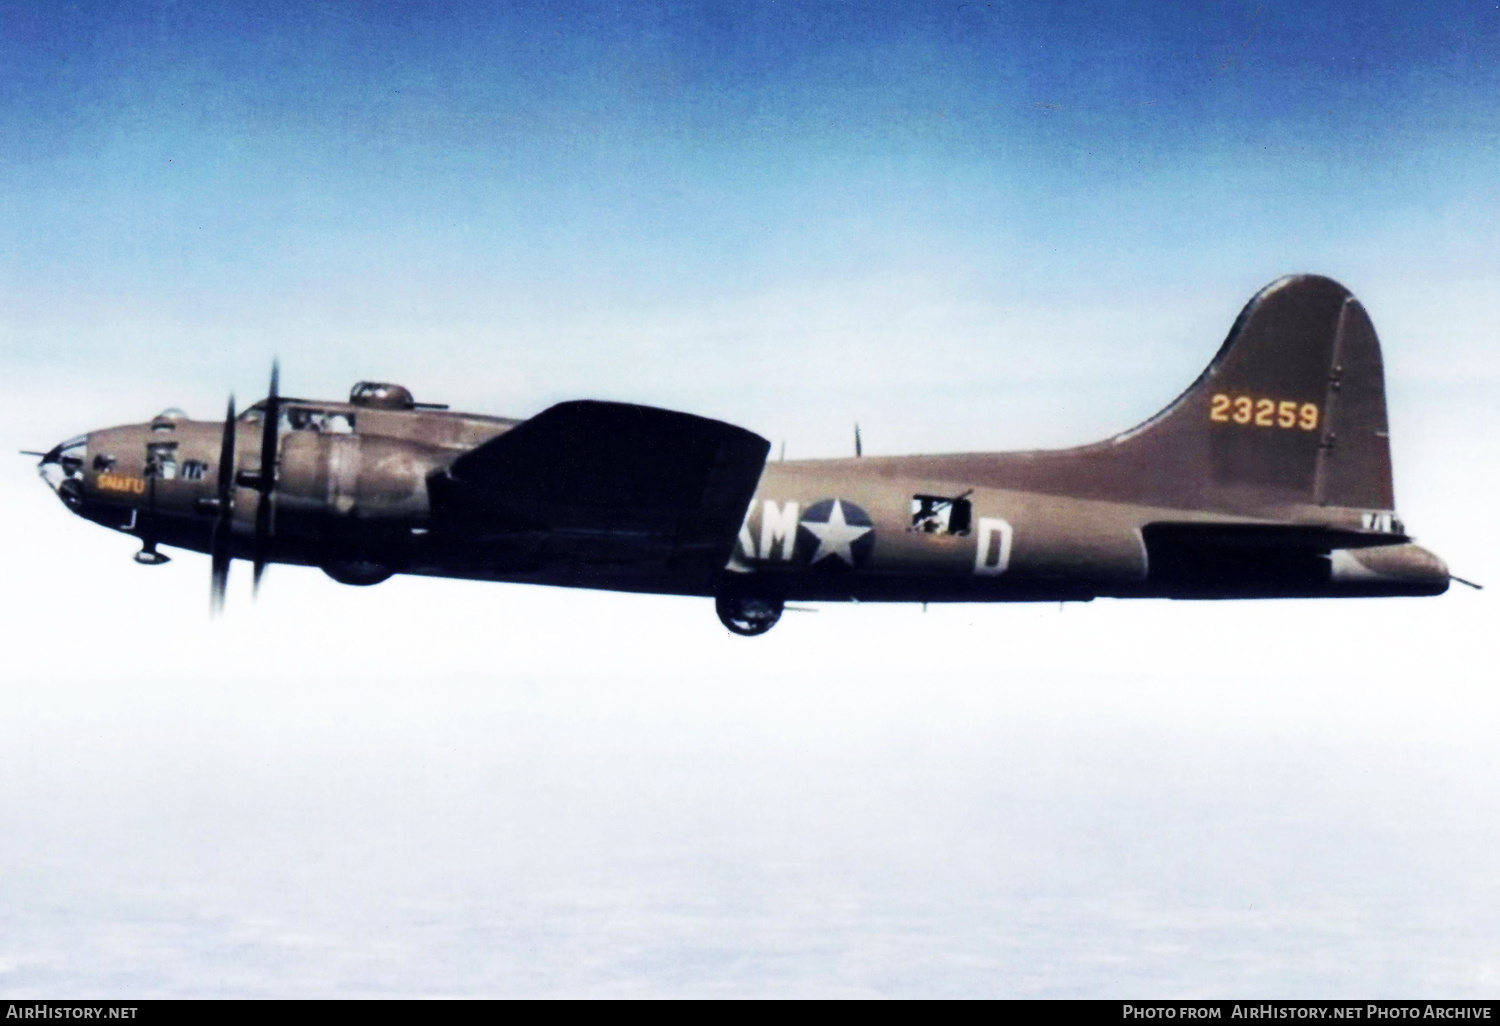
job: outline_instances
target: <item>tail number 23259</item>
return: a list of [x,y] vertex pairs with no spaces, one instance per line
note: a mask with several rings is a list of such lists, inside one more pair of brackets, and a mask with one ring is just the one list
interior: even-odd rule
[[1316,430],[1319,419],[1319,406],[1311,402],[1279,401],[1242,395],[1238,397],[1219,392],[1211,397],[1209,417],[1211,421],[1287,429]]

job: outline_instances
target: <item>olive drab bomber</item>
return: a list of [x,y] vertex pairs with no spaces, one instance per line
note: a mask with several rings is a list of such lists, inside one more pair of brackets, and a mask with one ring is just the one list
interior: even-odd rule
[[1441,559],[1412,543],[1395,512],[1381,350],[1369,317],[1347,289],[1326,278],[1294,275],[1269,285],[1249,302],[1205,372],[1175,401],[1147,423],[1098,443],[1066,450],[767,462],[768,442],[749,431],[702,417],[619,402],[562,402],[525,421],[462,413],[419,402],[401,385],[360,382],[345,403],[282,397],[274,369],[268,397],[221,421],[194,421],[173,409],[146,423],[90,432],[41,454],[40,473],[73,513],[141,539],[138,563],[165,563],[162,544],[211,554],[214,608],[219,607],[232,559],[252,561],[256,583],[269,562],[315,565],[342,583],[369,585],[398,573],[714,597],[720,619],[735,634],[760,634],[775,624],[788,601],[1064,601],[1099,597],[1242,598],[1432,595],[1446,591],[1451,577]]

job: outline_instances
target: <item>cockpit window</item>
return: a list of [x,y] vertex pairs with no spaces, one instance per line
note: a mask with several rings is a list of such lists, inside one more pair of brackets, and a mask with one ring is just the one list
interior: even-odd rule
[[[279,416],[279,429],[283,431],[311,431],[327,434],[354,434],[356,422],[354,413],[347,411],[333,411],[302,406],[282,405]],[[264,405],[258,404],[241,415],[241,422],[247,425],[259,425],[264,417]]]
[[147,457],[144,477],[162,480],[174,480],[178,474],[177,442],[149,442],[147,446]]
[[348,412],[322,410],[304,407],[287,407],[282,412],[282,426],[295,431],[313,431],[325,434],[349,434],[354,432],[354,415]]

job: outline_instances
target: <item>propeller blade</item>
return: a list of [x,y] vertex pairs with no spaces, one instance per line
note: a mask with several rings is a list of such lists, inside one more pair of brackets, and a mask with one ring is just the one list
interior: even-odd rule
[[211,550],[211,615],[216,617],[222,614],[224,603],[231,558],[228,545],[228,529],[223,525],[215,523]]
[[270,384],[263,417],[257,490],[259,494],[256,513],[253,555],[253,593],[258,596],[259,584],[268,560],[270,540],[273,532],[272,511],[272,493],[275,487],[280,398],[279,393],[279,360],[273,360]]
[[216,616],[222,613],[231,559],[232,497],[236,440],[236,416],[234,396],[230,394],[222,436],[217,485],[217,509],[210,542],[211,568],[211,614]]
[[233,483],[236,432],[236,414],[234,397],[231,393],[229,398],[224,426],[221,439],[221,448],[218,472],[217,488],[221,515],[227,500],[230,496]]

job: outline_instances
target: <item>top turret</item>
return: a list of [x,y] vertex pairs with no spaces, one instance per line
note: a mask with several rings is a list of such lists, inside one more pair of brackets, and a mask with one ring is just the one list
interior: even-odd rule
[[410,410],[418,407],[412,394],[406,387],[397,384],[377,382],[360,382],[355,384],[351,390],[349,400],[352,405],[383,409]]

